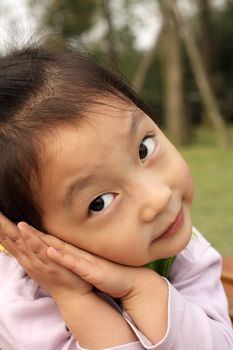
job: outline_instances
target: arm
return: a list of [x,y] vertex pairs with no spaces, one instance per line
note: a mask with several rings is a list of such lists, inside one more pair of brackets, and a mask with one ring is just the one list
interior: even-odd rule
[[32,280],[25,276],[23,269],[18,265],[14,258],[0,253],[0,274],[1,278],[0,299],[0,349],[5,350],[43,349],[60,350],[77,350],[76,342],[73,336],[66,328],[64,323],[52,298],[46,293]]
[[[9,339],[18,345],[14,348],[20,350],[30,345],[35,349],[48,348],[47,344],[44,348],[42,345],[44,341],[54,345],[49,346],[50,350],[57,349],[73,349],[74,345],[69,348],[67,344],[70,343],[74,344],[71,334],[64,329],[66,324],[76,340],[79,342],[80,346],[95,349],[105,348],[135,342],[136,338],[132,331],[119,312],[92,292],[92,285],[84,281],[72,272],[50,260],[46,254],[47,246],[40,237],[30,230],[25,230],[22,236],[16,226],[1,216],[0,242],[5,246],[10,253],[16,257],[19,263],[29,275],[33,279],[39,283],[52,297],[38,301],[33,299],[29,301],[26,294],[25,298],[13,300],[1,309],[1,318],[6,334],[13,338]],[[15,316],[19,327],[15,327],[15,335],[10,330],[10,324],[14,322]],[[64,321],[62,323],[54,301],[55,301]],[[138,343],[135,343],[135,349],[138,348]],[[33,307],[35,311],[29,312]],[[55,320],[52,314],[56,314]],[[59,332],[63,329],[63,335]],[[7,341],[7,335],[5,335],[5,341]],[[57,339],[62,338],[59,343]],[[44,305],[45,300],[48,304]],[[18,337],[21,341],[20,346]],[[48,339],[44,338],[46,334]],[[9,255],[7,258],[12,259]],[[30,333],[30,337],[26,336]]]
[[[191,240],[187,248],[182,252],[177,257],[171,272],[171,278],[172,284],[167,281],[169,290],[168,313],[168,327],[166,335],[158,342],[150,342],[146,343],[138,330],[143,330],[136,321],[137,327],[134,332],[139,335],[146,348],[153,348],[158,350],[175,349],[216,350],[229,350],[233,348],[233,333],[231,324],[228,315],[228,311],[226,297],[220,280],[221,272],[221,257],[197,231],[196,236]],[[135,319],[130,311],[128,313],[135,322]],[[155,311],[156,309],[150,309]]]
[[[227,350],[233,348],[233,333],[231,323],[228,314],[228,309],[227,300],[220,280],[221,274],[221,257],[200,234],[199,232],[195,231],[195,235],[192,239],[188,246],[182,253],[178,255],[171,273],[170,298],[171,316],[170,320],[171,326],[175,324],[178,325],[176,339],[177,344],[184,343],[183,347],[190,344],[195,344],[195,349]],[[188,335],[184,340],[180,337],[181,332]]]
[[121,298],[125,311],[125,317],[140,339],[145,348],[154,348],[159,350],[170,349],[181,349],[195,348],[195,350],[231,350],[233,346],[233,334],[227,313],[227,307],[226,298],[220,281],[221,261],[219,254],[199,235],[196,240],[192,239],[188,247],[177,258],[172,278],[174,286],[153,272],[145,268],[135,268],[118,265],[88,254],[82,263],[77,260],[77,253],[74,248],[68,246],[63,251],[57,252],[49,248],[48,253],[51,258],[75,272],[76,271],[88,281],[93,283],[96,287],[115,297]]
[[113,347],[123,345],[134,342],[136,342],[137,339],[130,328],[122,317],[120,313],[94,293],[88,293],[90,294],[77,298],[74,293],[73,297],[66,299],[63,298],[57,303],[61,314],[66,324],[78,342],[81,347],[91,349],[99,349]]

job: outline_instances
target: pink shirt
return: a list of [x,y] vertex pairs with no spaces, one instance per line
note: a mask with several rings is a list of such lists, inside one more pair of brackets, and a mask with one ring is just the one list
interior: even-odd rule
[[[165,337],[157,344],[152,344],[136,327],[128,315],[120,310],[122,315],[133,329],[138,339],[136,342],[119,346],[113,349],[139,350],[143,349],[172,350],[233,350],[233,333],[228,315],[228,307],[227,302],[220,279],[221,269],[221,257],[202,236],[199,232],[195,230],[195,235],[187,246],[177,257],[170,272],[168,284],[169,288],[168,327]],[[0,257],[0,350],[73,350],[82,349],[67,329],[52,298],[35,282],[25,275],[24,271],[14,258],[1,252]]]

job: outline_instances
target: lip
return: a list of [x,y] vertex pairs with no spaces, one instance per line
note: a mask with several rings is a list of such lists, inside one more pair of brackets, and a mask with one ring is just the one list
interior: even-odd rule
[[182,208],[176,217],[173,223],[157,238],[161,239],[165,239],[174,235],[175,235],[182,226],[184,222],[184,213],[183,208]]

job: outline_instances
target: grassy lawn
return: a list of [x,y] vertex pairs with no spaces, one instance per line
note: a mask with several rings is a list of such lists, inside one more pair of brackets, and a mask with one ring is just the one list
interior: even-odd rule
[[230,148],[224,150],[215,146],[214,135],[204,130],[197,131],[197,143],[189,147],[183,148],[181,152],[191,168],[193,175],[196,189],[195,198],[193,206],[193,223],[218,250],[222,255],[233,255],[233,127],[229,130],[232,144]]

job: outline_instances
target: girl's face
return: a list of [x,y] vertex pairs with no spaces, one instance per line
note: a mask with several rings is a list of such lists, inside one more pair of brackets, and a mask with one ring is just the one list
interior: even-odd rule
[[192,227],[190,209],[193,197],[193,186],[192,179],[189,169],[179,153],[150,118],[134,106],[118,101],[114,107],[103,105],[95,109],[95,114],[81,121],[81,127],[68,126],[57,129],[53,139],[47,139],[45,145],[48,156],[48,163],[43,175],[41,193],[42,199],[43,221],[48,232],[59,238],[85,250],[122,264],[136,266],[143,265],[151,261],[175,255],[185,247],[190,239]]

